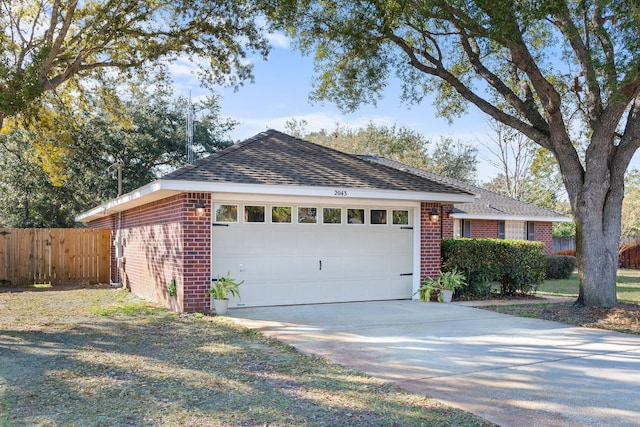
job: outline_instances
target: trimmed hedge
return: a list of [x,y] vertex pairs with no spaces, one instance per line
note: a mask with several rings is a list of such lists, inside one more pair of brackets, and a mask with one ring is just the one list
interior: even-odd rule
[[546,256],[546,266],[545,279],[569,279],[577,265],[575,256],[561,255],[552,255],[550,256]]
[[544,280],[546,263],[544,253],[544,243],[540,242],[496,239],[442,239],[442,270],[449,271],[456,268],[465,274],[470,285],[468,289],[478,294],[489,294],[491,282],[499,282],[502,295],[528,294],[536,290],[537,286]]

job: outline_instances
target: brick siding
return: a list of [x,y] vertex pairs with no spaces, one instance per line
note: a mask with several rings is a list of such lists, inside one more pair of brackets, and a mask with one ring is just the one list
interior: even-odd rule
[[471,238],[498,238],[498,221],[492,220],[472,220],[471,225]]
[[[123,246],[124,262],[121,271],[121,282],[135,294],[179,312],[209,310],[210,300],[203,295],[209,286],[211,253],[210,236],[210,220],[211,216],[209,194],[201,193],[183,193],[122,212]],[[113,230],[117,227],[117,213],[106,219],[92,221],[90,227],[107,226]],[[195,204],[201,198],[207,207],[204,217],[198,218],[195,214]],[[169,297],[168,286],[172,279],[176,280],[177,292],[176,297]],[[112,269],[116,263],[114,258],[112,262]]]
[[[498,221],[492,220],[471,220],[471,230],[472,238],[498,238]],[[551,254],[552,250],[552,222],[535,222],[535,240],[545,243],[544,254]],[[523,222],[522,226],[524,227],[525,223]]]
[[553,251],[552,222],[535,222],[535,240],[543,242],[545,246],[544,250],[545,254],[550,255]]
[[[441,265],[441,247],[440,242],[443,237],[453,237],[453,219],[449,215],[453,210],[453,205],[443,205],[439,203],[423,202],[421,206],[420,248],[421,252],[420,257],[420,284],[428,276],[434,277],[438,275]],[[433,223],[429,217],[431,212],[434,208],[439,211],[439,220]]]

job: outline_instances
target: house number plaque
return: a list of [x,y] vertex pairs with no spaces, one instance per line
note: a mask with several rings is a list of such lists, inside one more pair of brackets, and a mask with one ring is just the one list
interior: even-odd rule
[[345,190],[334,190],[334,196],[345,197],[347,196],[347,191]]

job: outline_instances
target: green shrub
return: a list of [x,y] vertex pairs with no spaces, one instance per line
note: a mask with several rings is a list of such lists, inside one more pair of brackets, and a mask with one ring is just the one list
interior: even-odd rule
[[499,282],[501,295],[528,294],[535,290],[544,278],[546,262],[543,252],[544,244],[539,242],[493,239],[443,239],[442,244],[442,270],[452,270],[456,268],[460,271],[464,272],[470,285],[467,289],[486,295],[490,292],[490,282]]
[[569,279],[576,267],[576,259],[574,256],[560,255],[552,255],[550,256],[546,256],[546,264],[545,279]]

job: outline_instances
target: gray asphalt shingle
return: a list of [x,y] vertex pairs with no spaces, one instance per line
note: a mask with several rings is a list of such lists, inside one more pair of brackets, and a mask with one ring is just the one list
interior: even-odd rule
[[302,140],[274,130],[268,130],[253,137],[166,175],[161,179],[229,183],[332,187],[423,192],[446,194],[467,195],[474,194],[462,188],[382,164],[361,159],[355,156]]
[[439,183],[453,187],[476,195],[477,199],[471,203],[460,203],[454,205],[454,212],[480,216],[495,215],[533,217],[547,217],[551,220],[555,219],[559,220],[564,218],[564,216],[556,212],[484,189],[461,181],[439,175],[392,160],[376,156],[357,156],[370,162],[387,166],[406,172],[414,174]]

